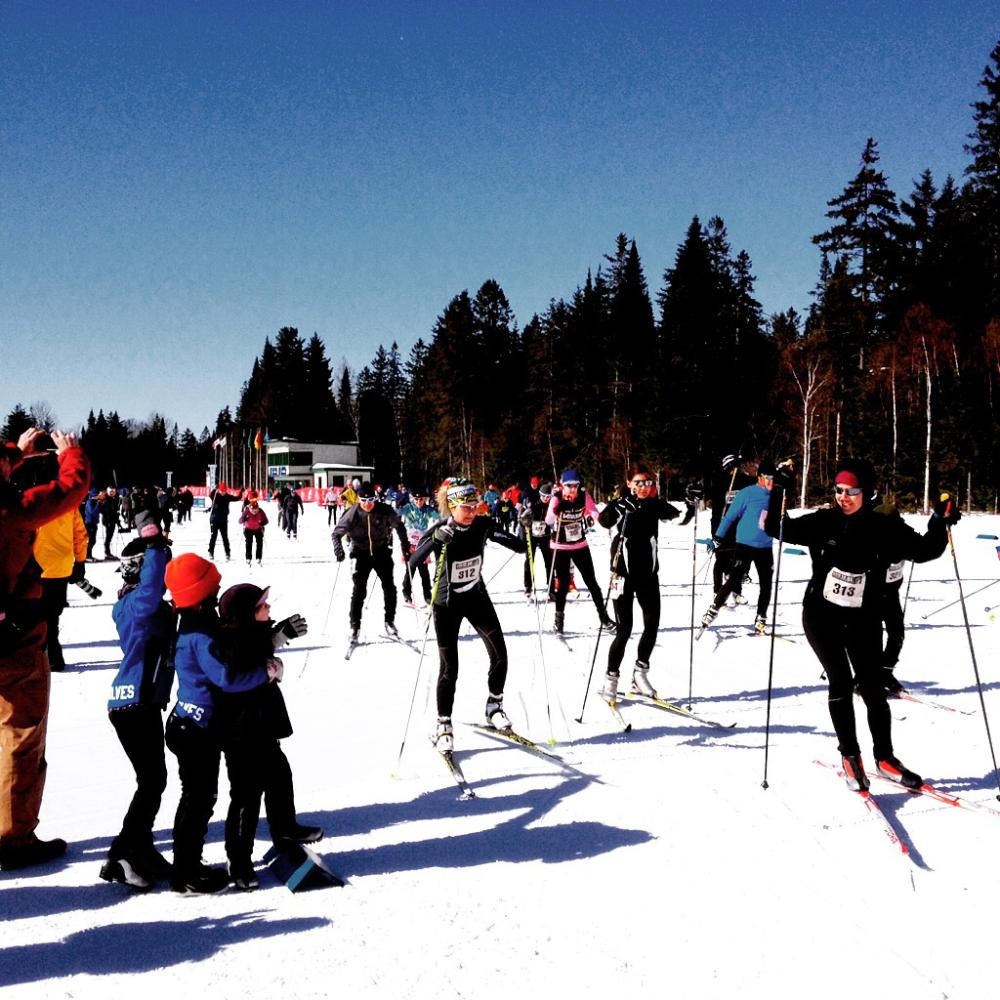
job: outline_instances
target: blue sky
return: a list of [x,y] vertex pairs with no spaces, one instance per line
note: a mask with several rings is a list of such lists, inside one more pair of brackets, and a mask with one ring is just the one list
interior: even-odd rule
[[237,395],[265,338],[286,324],[323,337],[333,362],[364,366],[380,344],[397,340],[405,356],[456,293],[493,278],[502,285],[522,326],[553,299],[570,295],[623,232],[635,238],[654,297],[693,215],[724,217],[734,249],[748,250],[765,310],[806,309],[820,259],[809,237],[824,228],[826,204],[854,174],[867,136],[875,136],[891,186],[905,197],[922,169],[961,177],[978,80],[1000,35],[1000,6],[994,0],[769,2],[346,2],[5,0],[0,10],[0,319],[4,360],[0,410],[45,399],[65,426],[79,423],[93,407],[144,420],[154,410],[197,432]]

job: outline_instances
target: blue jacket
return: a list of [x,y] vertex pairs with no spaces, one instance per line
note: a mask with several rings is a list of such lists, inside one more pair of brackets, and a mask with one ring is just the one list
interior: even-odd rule
[[100,505],[96,491],[88,496],[85,502],[83,514],[83,518],[86,525],[91,526],[99,525],[100,519]]
[[163,710],[169,701],[174,675],[170,654],[174,613],[163,599],[165,589],[164,572],[167,561],[167,550],[162,547],[146,549],[138,585],[119,598],[111,611],[123,653],[122,662],[113,681],[108,707],[109,711],[137,705],[153,705]]
[[715,533],[715,538],[723,538],[735,522],[736,526],[736,543],[755,548],[771,548],[772,540],[763,527],[768,508],[770,493],[765,487],[755,484],[744,488],[738,492]]
[[267,670],[263,667],[243,672],[233,670],[214,656],[210,648],[218,618],[214,612],[210,615],[195,611],[181,612],[175,658],[175,665],[178,681],[177,701],[173,712],[180,718],[189,718],[203,728],[209,727],[215,706],[213,688],[232,693],[251,690],[268,682]]

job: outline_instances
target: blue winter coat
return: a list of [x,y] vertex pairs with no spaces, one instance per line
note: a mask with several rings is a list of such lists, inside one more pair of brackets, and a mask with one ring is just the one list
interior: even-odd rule
[[189,718],[203,728],[208,728],[214,709],[213,688],[227,692],[238,692],[251,690],[269,682],[265,666],[246,671],[235,670],[215,657],[210,648],[218,623],[218,615],[192,611],[182,611],[175,654],[175,665],[178,681],[177,701],[173,713],[182,718]]
[[769,505],[770,491],[762,486],[756,484],[743,488],[738,492],[715,533],[716,538],[724,538],[734,523],[736,524],[736,543],[760,549],[771,548],[772,540],[763,527]]
[[100,519],[100,504],[96,493],[93,493],[86,498],[83,514],[83,519],[86,525],[91,526],[99,525]]
[[172,636],[173,613],[163,598],[165,590],[164,573],[167,560],[167,550],[162,547],[146,549],[138,585],[118,599],[111,612],[118,632],[124,658],[113,681],[108,707],[109,711],[137,705],[154,705],[163,710],[169,701],[174,674],[169,654]]

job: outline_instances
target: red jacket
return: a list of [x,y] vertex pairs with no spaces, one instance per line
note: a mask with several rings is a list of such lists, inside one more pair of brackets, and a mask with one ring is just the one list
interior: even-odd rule
[[32,549],[37,528],[78,507],[86,495],[90,477],[90,465],[82,449],[76,446],[64,450],[59,456],[59,478],[17,494],[9,485],[0,505],[0,603],[16,620],[18,607],[27,602],[35,601],[41,596],[40,569],[33,557]]

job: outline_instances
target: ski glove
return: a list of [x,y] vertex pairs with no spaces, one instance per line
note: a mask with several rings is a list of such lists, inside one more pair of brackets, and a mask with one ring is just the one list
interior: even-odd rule
[[269,682],[281,682],[283,675],[283,663],[279,658],[273,657],[267,661],[267,674]]
[[73,569],[67,581],[74,584],[84,580],[85,576],[85,563],[81,561],[74,562]]
[[946,493],[942,493],[940,499],[935,503],[933,511],[933,517],[937,519],[941,519],[946,527],[950,527],[958,522],[961,517],[961,512],[954,500]]
[[434,539],[442,544],[448,544],[453,538],[456,531],[450,517],[447,521],[437,526],[434,530]]
[[279,649],[293,639],[304,635],[308,632],[307,622],[300,614],[296,613],[276,624],[271,633],[273,649]]

